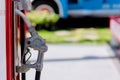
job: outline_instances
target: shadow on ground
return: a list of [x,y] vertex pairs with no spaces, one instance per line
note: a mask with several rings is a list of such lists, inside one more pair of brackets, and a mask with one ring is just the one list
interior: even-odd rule
[[68,17],[70,18],[64,19],[60,19],[57,24],[57,27],[60,29],[75,28],[80,28],[83,27],[81,28],[85,27],[83,28],[95,27],[93,28],[98,27],[108,27],[109,25],[109,18],[102,18],[88,17],[74,18]]
[[91,56],[85,56],[87,57],[79,58],[71,58],[59,59],[47,59],[43,61],[48,62],[56,62],[69,61],[78,61],[91,60],[101,60],[112,59],[116,59],[116,57],[112,56],[114,57],[103,57]]

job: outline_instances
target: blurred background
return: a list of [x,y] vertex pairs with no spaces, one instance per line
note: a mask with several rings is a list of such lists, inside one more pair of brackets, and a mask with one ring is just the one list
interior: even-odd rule
[[[95,80],[120,80],[120,75],[119,70],[120,72],[119,55],[119,38],[120,26],[119,22],[120,8],[120,1],[118,0],[50,0],[34,0],[33,2],[32,0],[33,10],[37,12],[37,13],[31,13],[27,16],[31,22],[35,27],[39,35],[43,37],[46,41],[48,45],[48,49],[49,48],[47,53],[45,53],[44,65],[42,73],[42,80]],[[32,75],[27,77],[31,80],[34,77],[30,77],[34,74],[34,70],[28,71],[28,75]],[[34,61],[35,56],[30,59]],[[37,14],[37,18],[33,18],[36,14]],[[40,13],[43,12],[45,13]],[[51,16],[53,17],[48,17]]]
[[50,27],[46,29],[46,27],[42,27],[44,28],[39,31],[38,29],[39,34],[45,38],[48,43],[58,44],[61,43],[67,43],[72,44],[70,43],[86,44],[109,44],[111,40],[111,34],[109,26],[109,18],[98,18],[90,17],[74,18],[69,17],[66,19],[61,19],[57,22],[55,26],[52,26],[56,28],[57,29],[53,29]]

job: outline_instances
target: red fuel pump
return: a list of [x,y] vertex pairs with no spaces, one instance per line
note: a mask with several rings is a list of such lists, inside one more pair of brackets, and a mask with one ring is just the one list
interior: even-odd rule
[[[0,76],[0,80],[27,80],[25,76],[27,71],[32,68],[36,70],[35,79],[36,80],[40,80],[40,75],[42,68],[44,52],[48,51],[47,50],[47,46],[45,40],[37,34],[36,30],[32,27],[30,23],[27,19],[24,13],[26,11],[30,11],[31,9],[31,2],[28,0],[4,0],[0,1],[0,20],[1,24],[0,35],[1,38],[0,45],[1,43],[0,48],[1,52],[0,63],[1,67],[0,72],[1,70]],[[30,51],[31,47],[33,50],[37,50],[38,54],[38,57],[35,63],[33,64],[30,63],[29,59],[32,53]],[[30,37],[26,37],[26,33],[25,28],[26,30],[25,26],[29,27],[28,28],[28,32],[29,32],[31,36]],[[27,59],[26,56],[27,54],[31,54],[30,55]]]

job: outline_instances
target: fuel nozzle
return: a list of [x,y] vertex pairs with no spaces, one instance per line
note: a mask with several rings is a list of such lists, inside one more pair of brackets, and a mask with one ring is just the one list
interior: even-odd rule
[[[47,44],[46,46],[46,41],[39,35],[37,33],[34,27],[33,28],[29,21],[26,17],[20,10],[17,10],[15,11],[16,13],[17,14],[21,17],[28,27],[28,30],[31,35],[31,37],[26,38],[25,41],[24,45],[24,49],[21,62],[21,66],[17,66],[17,72],[19,73],[23,73],[27,72],[30,68],[32,68],[36,69],[36,73],[35,80],[39,80],[40,78],[41,71],[43,66],[43,60],[44,54],[48,49]],[[24,63],[24,62],[25,56],[27,54],[32,52],[29,52],[29,48],[31,48],[38,51],[38,56],[36,62],[33,64],[28,63]],[[27,58],[27,61],[25,61],[26,62],[29,60]]]

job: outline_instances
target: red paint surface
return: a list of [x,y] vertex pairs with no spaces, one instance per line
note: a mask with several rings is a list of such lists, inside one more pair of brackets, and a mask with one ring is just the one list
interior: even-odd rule
[[12,0],[6,0],[6,5],[5,3],[6,7],[6,61],[7,65],[6,63],[7,67],[7,71],[6,69],[7,73],[7,80],[13,80],[13,57],[12,44]]
[[[28,27],[25,23],[25,32],[28,32]],[[25,16],[27,13],[27,11],[24,11]]]
[[[109,21],[110,23],[112,19],[113,20],[117,23],[115,24],[120,24],[120,16],[116,16],[118,17],[110,17],[110,21]],[[120,40],[116,34],[115,36],[115,33],[111,30],[111,26],[109,22],[110,30],[112,34],[117,40],[120,44]],[[118,19],[119,19],[119,20],[118,21]],[[115,27],[116,29],[116,26]]]
[[109,18],[115,21],[120,24],[120,16],[115,16],[117,17],[111,17]]
[[19,73],[16,77],[16,80],[20,80],[20,78]]

